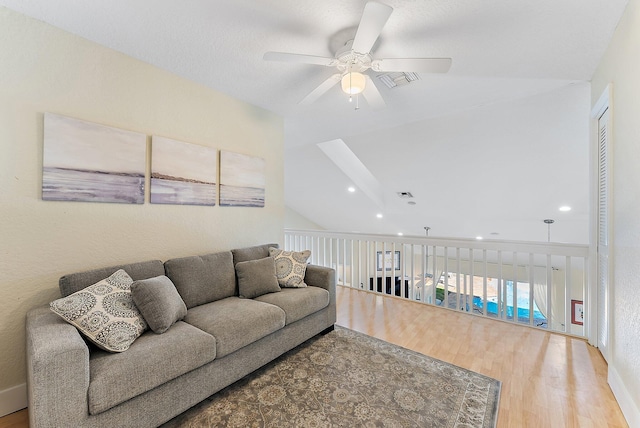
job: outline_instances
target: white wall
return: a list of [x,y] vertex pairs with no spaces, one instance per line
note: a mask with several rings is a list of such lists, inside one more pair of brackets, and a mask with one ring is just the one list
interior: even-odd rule
[[[185,256],[268,242],[282,242],[284,214],[283,179],[283,122],[280,117],[45,24],[0,7],[0,348],[0,403],[4,398],[1,393],[25,382],[24,326],[25,312],[59,297],[57,281],[62,274],[120,263]],[[41,201],[41,180],[44,112],[52,112],[147,134],[165,136],[197,144],[264,157],[267,171],[265,208],[245,208],[115,204]]]
[[592,81],[592,104],[596,102],[610,82],[613,88],[613,97],[610,101],[611,111],[613,148],[612,159],[612,179],[613,193],[611,197],[613,214],[612,267],[613,272],[611,296],[612,300],[609,374],[610,384],[631,427],[640,427],[640,211],[640,24],[640,0],[630,0],[607,51],[601,61]]
[[284,227],[288,229],[311,230],[319,230],[324,229],[316,223],[303,216],[292,208],[285,206]]

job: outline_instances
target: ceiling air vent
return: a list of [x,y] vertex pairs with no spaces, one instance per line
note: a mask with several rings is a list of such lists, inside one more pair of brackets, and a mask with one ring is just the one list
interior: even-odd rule
[[399,197],[402,199],[409,199],[413,198],[413,195],[410,193],[412,192],[397,192],[398,197]]
[[406,85],[414,81],[419,80],[418,74],[411,72],[394,72],[382,74],[376,77],[389,88],[392,89],[396,87]]

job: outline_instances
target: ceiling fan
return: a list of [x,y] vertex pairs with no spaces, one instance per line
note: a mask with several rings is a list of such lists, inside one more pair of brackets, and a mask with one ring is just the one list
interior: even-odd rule
[[353,39],[348,41],[344,46],[336,52],[334,58],[282,52],[265,52],[263,60],[300,63],[318,65],[337,68],[337,72],[323,82],[303,99],[298,104],[307,105],[314,102],[333,87],[340,82],[343,91],[351,97],[361,93],[371,108],[375,110],[385,107],[385,102],[370,76],[363,73],[370,69],[376,72],[411,72],[446,73],[451,66],[452,58],[394,58],[374,59],[370,52],[392,12],[393,8],[385,4],[369,1],[365,6],[362,17]]

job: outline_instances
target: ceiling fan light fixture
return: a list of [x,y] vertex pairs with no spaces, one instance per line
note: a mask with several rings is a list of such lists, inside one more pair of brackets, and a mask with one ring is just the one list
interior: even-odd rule
[[365,90],[366,78],[362,73],[356,72],[349,72],[344,74],[341,80],[341,86],[344,93],[351,95],[356,95],[361,93]]

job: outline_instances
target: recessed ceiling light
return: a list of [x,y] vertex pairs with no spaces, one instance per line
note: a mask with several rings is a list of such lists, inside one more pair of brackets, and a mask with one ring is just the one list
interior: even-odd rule
[[397,235],[399,236],[403,236],[403,233],[402,232],[398,232]]
[[380,219],[383,218],[383,214],[379,213],[375,216]]
[[571,210],[571,208],[572,207],[564,205],[566,206],[563,206],[559,207],[559,211],[563,212],[567,212]]
[[347,190],[352,193],[356,191],[355,187],[351,186],[347,188]]
[[475,240],[476,239],[477,240],[481,240],[484,238],[481,236],[476,236]]

